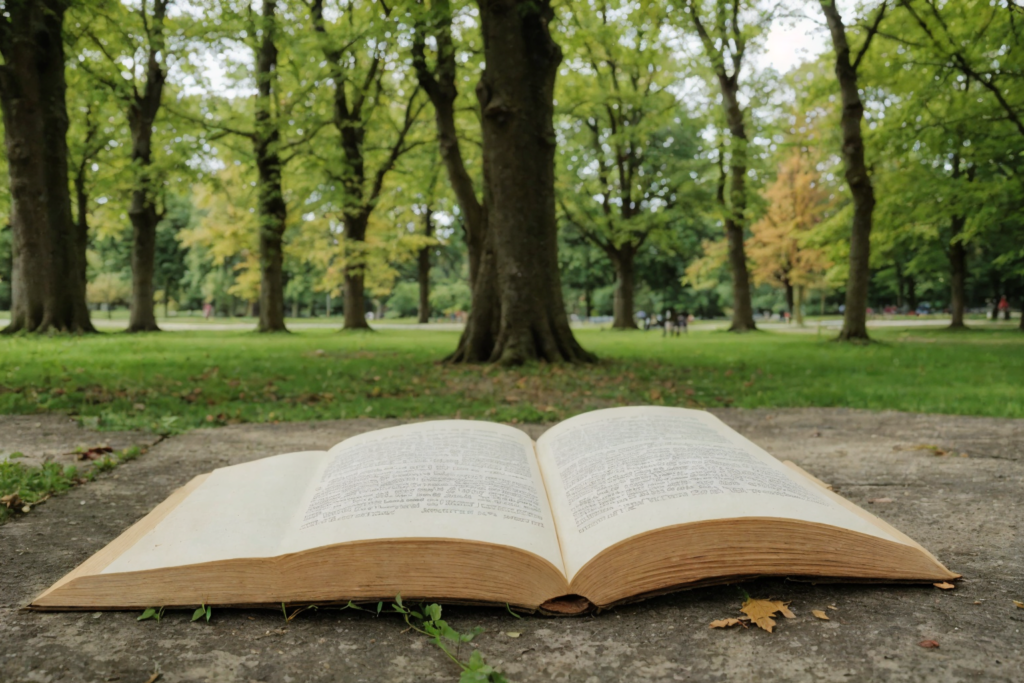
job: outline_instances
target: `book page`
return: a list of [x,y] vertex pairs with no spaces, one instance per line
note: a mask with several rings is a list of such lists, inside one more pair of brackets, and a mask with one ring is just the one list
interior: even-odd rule
[[161,522],[124,553],[104,569],[102,573],[137,571],[240,558],[265,558],[282,554],[288,537],[293,531],[293,516],[306,496],[314,476],[323,469],[327,453],[322,451],[285,454],[217,469]]
[[749,517],[773,517],[827,524],[890,540],[902,542],[836,502],[770,455],[705,411],[663,407],[628,407],[594,411],[570,419],[549,430],[537,441],[537,451],[559,533],[567,577],[570,581],[585,564],[603,550],[631,537],[666,526],[718,519]]
[[356,436],[332,448],[294,518],[286,547],[291,551],[350,541],[389,538],[445,538],[469,540],[516,547],[538,555],[563,572],[557,535],[531,439],[519,429],[491,423],[457,420],[446,420],[400,426]]
[[452,420],[400,426],[352,437],[326,452],[294,453],[218,469],[146,536],[104,569],[103,573],[135,571],[231,559],[272,557],[345,542],[396,538],[437,538],[470,540],[516,547],[538,555],[563,572],[558,540],[531,439],[519,429],[490,423]]

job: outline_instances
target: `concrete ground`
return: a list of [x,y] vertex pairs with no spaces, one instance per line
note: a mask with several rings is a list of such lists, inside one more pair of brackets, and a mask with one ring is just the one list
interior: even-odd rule
[[[1021,681],[1024,677],[1024,612],[1012,600],[1024,601],[1024,495],[1024,421],[829,409],[723,410],[715,414],[780,458],[788,458],[922,543],[964,578],[951,592],[926,586],[816,585],[766,578],[741,585],[751,596],[789,601],[797,619],[781,621],[773,634],[754,629],[709,630],[711,620],[737,615],[742,593],[734,586],[701,589],[653,599],[596,616],[574,619],[516,618],[498,609],[450,608],[444,612],[456,629],[485,628],[475,644],[489,661],[516,682],[793,680],[800,681]],[[100,548],[194,475],[220,466],[284,452],[327,447],[352,434],[399,422],[368,420],[237,426],[193,432],[156,443],[144,456],[44,504],[0,528],[0,681],[7,683],[63,681],[147,683],[157,671],[162,682],[457,681],[458,668],[395,617],[321,610],[286,623],[279,611],[215,610],[211,623],[189,621],[191,614],[172,612],[160,622],[137,622],[135,613],[30,613],[18,608]],[[45,422],[0,416],[0,444],[16,439],[26,455]],[[65,445],[55,444],[52,432],[40,445],[53,452],[112,439],[104,434],[67,431]],[[830,605],[830,621],[815,620],[810,611]],[[918,646],[927,639],[940,643],[938,649]],[[936,445],[945,455],[917,446]],[[527,426],[535,437],[544,427]]]

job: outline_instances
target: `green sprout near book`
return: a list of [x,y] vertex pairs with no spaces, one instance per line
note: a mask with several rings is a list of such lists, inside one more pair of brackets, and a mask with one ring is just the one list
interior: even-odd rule
[[[509,683],[507,677],[486,663],[481,652],[475,648],[466,661],[461,659],[461,645],[471,643],[474,638],[484,632],[483,627],[475,627],[467,633],[458,632],[442,619],[442,607],[438,604],[421,605],[417,610],[404,605],[399,593],[389,611],[385,611],[385,605],[382,600],[372,609],[365,608],[350,601],[339,610],[351,609],[370,613],[377,617],[383,614],[400,614],[410,629],[425,636],[450,659],[461,668],[459,683]],[[281,609],[287,623],[308,609],[319,610],[317,605],[309,605],[297,608],[289,615],[286,603],[282,602]],[[165,608],[148,608],[138,617],[139,621],[152,619],[158,622],[163,617]],[[204,617],[208,623],[212,616],[212,607],[203,604],[194,611],[191,621],[197,621]],[[506,603],[506,608],[511,615],[518,619],[522,618]]]

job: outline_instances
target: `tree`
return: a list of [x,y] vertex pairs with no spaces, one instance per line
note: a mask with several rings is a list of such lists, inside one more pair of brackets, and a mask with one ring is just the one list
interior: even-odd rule
[[[469,278],[472,301],[468,318],[457,348],[447,359],[452,362],[483,362],[490,358],[498,332],[501,301],[498,295],[496,266],[493,243],[487,220],[486,192],[483,200],[478,198],[475,181],[469,172],[460,142],[456,118],[456,102],[459,95],[457,85],[456,45],[452,33],[452,10],[450,0],[436,0],[428,10],[420,1],[411,51],[419,85],[427,94],[434,108],[438,145],[451,187],[458,201],[468,254]],[[434,62],[431,68],[428,56],[428,37],[433,44]]]
[[700,133],[669,89],[681,74],[666,41],[667,12],[659,2],[615,3],[594,14],[579,6],[571,6],[562,14],[566,26],[569,73],[561,82],[558,100],[566,103],[557,131],[561,139],[558,154],[561,179],[559,207],[578,232],[605,252],[616,274],[612,328],[635,329],[634,292],[637,285],[635,259],[646,241],[666,237],[692,208],[682,198],[695,153],[693,142]]
[[[351,250],[344,268],[344,329],[367,329],[364,291],[366,272],[365,254],[361,253],[371,215],[380,196],[386,177],[400,157],[419,143],[408,138],[425,104],[417,86],[405,82],[405,73],[398,69],[390,30],[398,31],[388,5],[351,3],[345,7],[336,21],[331,21],[324,13],[324,0],[313,0],[311,7],[312,27],[319,41],[332,85],[333,125],[339,137],[341,158],[327,165],[327,173],[343,187],[344,239],[350,243]],[[366,137],[373,133],[385,135],[368,146]],[[383,159],[370,151],[375,148],[384,150]]]
[[85,301],[86,235],[77,230],[72,220],[68,170],[66,85],[64,42],[62,33],[65,14],[69,3],[65,0],[13,0],[6,3],[0,22],[0,50],[5,62],[0,72],[0,95],[11,188],[13,252],[11,321],[5,332],[94,331]]
[[[722,97],[722,105],[730,135],[729,185],[726,193],[724,185],[718,195],[724,214],[725,229],[728,241],[728,260],[733,281],[733,315],[730,331],[743,332],[755,329],[744,243],[744,231],[748,221],[746,186],[749,141],[746,129],[745,115],[740,100],[740,75],[749,41],[771,23],[775,9],[766,12],[756,7],[747,7],[755,18],[751,25],[741,28],[740,19],[746,14],[741,11],[742,0],[710,0],[713,10],[706,9],[707,0],[685,0],[686,10],[695,29],[717,80]],[[720,164],[724,161],[720,151]]]
[[287,209],[282,187],[282,161],[280,153],[280,130],[272,100],[278,95],[275,88],[278,63],[276,16],[276,0],[263,0],[258,34],[259,44],[256,54],[256,77],[257,91],[255,109],[255,124],[252,139],[258,172],[259,253],[261,276],[258,331],[263,332],[287,331],[284,322],[284,310],[283,237],[286,226]]
[[747,242],[747,252],[754,264],[753,277],[757,284],[767,283],[784,288],[789,311],[797,322],[802,324],[802,306],[805,289],[814,283],[829,266],[822,249],[808,246],[807,239],[814,227],[820,222],[828,200],[827,195],[820,187],[812,159],[797,147],[781,165],[775,181],[765,189],[764,198],[770,203],[765,215],[752,226],[752,236]]
[[866,321],[870,276],[870,239],[875,198],[871,178],[865,161],[863,137],[861,127],[864,111],[858,85],[858,68],[878,30],[887,8],[887,0],[883,1],[876,13],[863,44],[855,57],[852,56],[843,21],[835,5],[835,0],[819,0],[828,25],[835,53],[835,71],[841,95],[842,107],[841,125],[843,141],[842,148],[846,179],[853,199],[854,209],[850,235],[849,272],[847,284],[843,327],[838,338],[842,340],[868,340]]
[[510,366],[538,358],[550,362],[592,362],[596,358],[580,346],[572,334],[564,307],[557,258],[557,227],[555,218],[553,101],[555,78],[563,54],[548,31],[553,11],[548,0],[479,0],[486,68],[476,89],[482,116],[485,192],[488,199],[488,225],[494,240],[501,313],[499,328],[489,360]]
[[[154,172],[153,143],[154,125],[162,106],[167,74],[168,45],[166,31],[167,10],[170,0],[154,0],[151,6],[143,0],[136,9],[130,9],[119,2],[107,4],[96,12],[84,29],[93,49],[104,56],[105,63],[95,65],[91,70],[93,77],[106,85],[119,100],[127,115],[131,137],[131,155],[134,177],[128,214],[133,227],[132,270],[132,300],[128,332],[158,331],[154,310],[154,281],[156,228],[162,217],[159,172]],[[132,64],[131,70],[125,70],[124,63]]]

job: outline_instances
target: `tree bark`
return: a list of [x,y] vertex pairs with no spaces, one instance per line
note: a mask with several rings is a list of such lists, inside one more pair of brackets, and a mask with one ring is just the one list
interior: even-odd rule
[[256,76],[258,92],[256,97],[255,130],[253,139],[258,175],[258,208],[261,278],[258,332],[285,332],[284,307],[283,237],[286,226],[287,209],[282,186],[282,164],[280,156],[280,133],[277,120],[272,108],[278,57],[276,42],[276,0],[262,0],[262,32],[261,41],[256,57]]
[[748,272],[744,244],[744,231],[746,219],[746,208],[747,138],[742,110],[738,100],[738,80],[735,74],[730,78],[720,73],[719,78],[725,111],[731,138],[729,201],[725,223],[728,245],[728,259],[733,282],[733,313],[730,331],[743,332],[755,330]]
[[[430,312],[429,295],[430,284],[429,280],[431,263],[430,256],[431,246],[420,249],[418,256],[418,284],[419,288],[418,317],[418,323],[429,323]],[[425,215],[425,236],[429,238],[433,236],[433,228],[431,216],[431,208],[427,205]]]
[[966,250],[963,242],[960,238],[966,221],[966,216],[954,216],[951,222],[951,238],[948,251],[948,255],[950,267],[951,319],[950,329],[966,329],[964,318],[966,295],[965,287],[967,271],[966,260]]
[[791,316],[795,316],[794,287],[787,277],[783,280],[785,289],[786,305]]
[[482,115],[483,151],[489,230],[492,234],[501,310],[498,333],[489,361],[511,366],[535,359],[548,361],[591,362],[597,359],[579,346],[572,333],[564,307],[557,257],[557,226],[555,221],[553,98],[555,76],[563,54],[550,35],[548,25],[553,16],[549,0],[479,0],[486,67],[476,88]]
[[148,57],[146,67],[146,82],[142,92],[133,96],[128,107],[128,119],[132,142],[132,162],[136,176],[128,213],[133,227],[133,239],[131,259],[132,271],[132,298],[128,332],[159,331],[155,318],[154,287],[156,228],[161,216],[157,209],[151,165],[153,125],[162,102],[162,92],[166,77],[166,67],[161,61],[164,57],[164,22],[167,0],[155,0],[153,14],[150,18]]
[[608,253],[611,258],[616,274],[616,287],[614,292],[612,329],[638,329],[633,315],[634,303],[635,271],[635,253],[631,245],[627,244],[618,249],[609,249]]
[[94,332],[85,299],[85,254],[86,238],[72,218],[68,166],[65,61],[62,27],[67,0],[37,0],[8,3],[0,20],[0,47],[5,63],[0,71],[0,96],[9,169],[13,260],[11,322],[4,332]]
[[907,297],[907,301],[909,309],[912,312],[917,310],[918,306],[918,301],[916,291],[916,281],[913,276],[906,276]]
[[866,325],[866,312],[870,275],[869,264],[872,217],[875,201],[873,188],[864,157],[864,146],[861,127],[864,109],[859,93],[857,79],[857,60],[852,62],[844,25],[833,0],[819,0],[830,30],[836,56],[835,71],[840,88],[842,105],[841,128],[843,141],[842,150],[846,179],[853,197],[854,213],[851,230],[849,265],[843,328],[839,336],[840,340],[869,340]]
[[349,242],[350,249],[356,253],[346,254],[346,264],[344,270],[344,289],[343,293],[344,317],[343,329],[348,330],[360,329],[367,330],[371,329],[366,317],[366,309],[364,285],[365,275],[365,255],[362,248],[364,243],[369,218],[368,214],[359,213],[350,216],[346,221],[346,238]]
[[792,314],[795,322],[798,326],[804,326],[803,303],[804,302],[805,288],[803,285],[798,285],[794,287],[794,298]]

